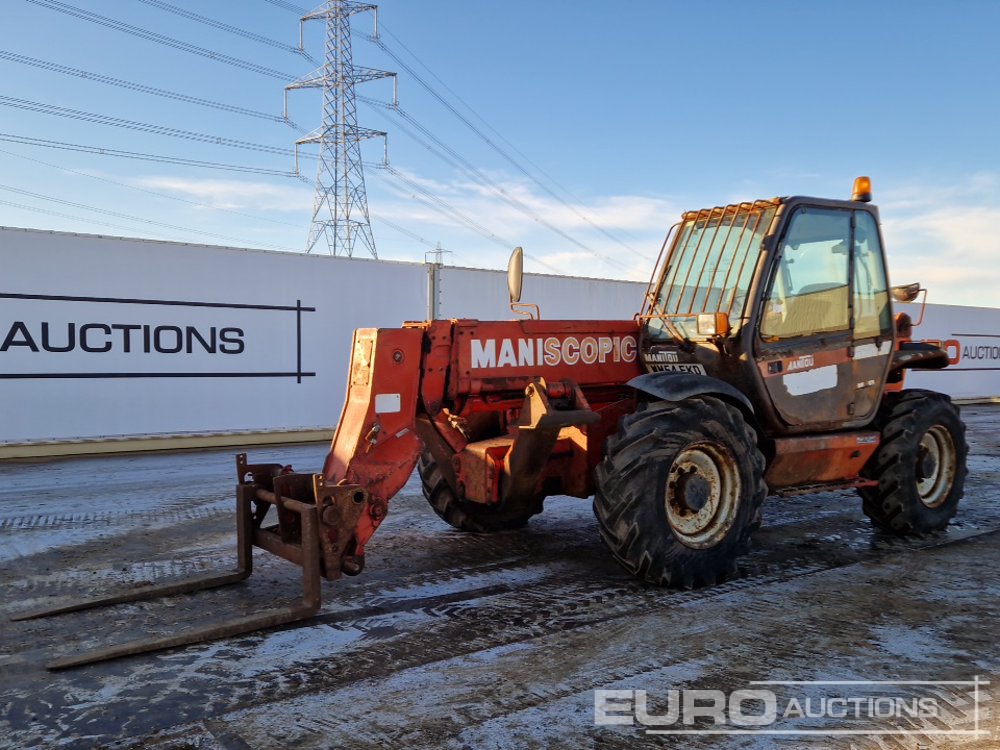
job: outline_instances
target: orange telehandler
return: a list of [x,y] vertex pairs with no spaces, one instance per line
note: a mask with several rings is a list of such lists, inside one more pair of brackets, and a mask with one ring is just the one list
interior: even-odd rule
[[856,487],[873,525],[887,533],[918,534],[946,527],[963,493],[967,448],[960,412],[944,394],[902,388],[905,368],[945,368],[949,358],[937,344],[911,340],[912,322],[906,312],[893,315],[892,302],[917,300],[920,286],[889,287],[879,221],[867,178],[857,178],[851,201],[789,196],[687,212],[667,235],[639,314],[632,320],[545,321],[520,303],[521,255],[516,250],[508,273],[512,309],[525,319],[505,321],[436,320],[355,332],[346,403],[321,474],[296,473],[279,464],[253,464],[237,455],[238,571],[20,615],[20,619],[224,585],[248,577],[255,545],[303,567],[304,597],[300,604],[164,638],[132,642],[55,661],[55,669],[231,635],[309,617],[320,608],[320,581],[362,572],[368,543],[416,465],[431,508],[451,526],[474,533],[522,527],[550,495],[591,496],[602,537],[615,559],[636,576],[655,584],[691,587],[713,584],[732,574],[760,519],[764,497]]

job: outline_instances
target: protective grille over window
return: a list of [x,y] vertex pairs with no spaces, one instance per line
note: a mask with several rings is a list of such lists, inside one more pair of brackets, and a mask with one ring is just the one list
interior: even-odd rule
[[763,239],[779,204],[778,200],[763,200],[686,213],[674,234],[673,230],[664,244],[664,250],[669,249],[665,271],[660,272],[660,263],[648,292],[643,314],[648,320],[648,328],[653,335],[674,328],[681,337],[696,338],[696,316],[700,313],[725,312],[734,324],[743,316],[746,300]]

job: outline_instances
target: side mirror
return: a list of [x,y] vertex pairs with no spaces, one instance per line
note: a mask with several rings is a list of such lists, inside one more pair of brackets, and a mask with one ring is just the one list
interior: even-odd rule
[[917,298],[921,290],[919,282],[905,285],[893,286],[890,291],[893,299],[898,302],[905,303],[911,303]]
[[521,298],[523,278],[523,248],[519,246],[514,248],[509,260],[507,272],[508,289],[509,293],[510,301],[512,305],[519,302]]

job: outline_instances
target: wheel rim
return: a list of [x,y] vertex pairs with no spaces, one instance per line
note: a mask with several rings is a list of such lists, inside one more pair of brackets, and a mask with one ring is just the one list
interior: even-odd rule
[[689,445],[676,456],[668,474],[665,493],[665,506],[668,523],[679,540],[687,546],[700,549],[714,546],[723,538],[733,523],[739,503],[741,486],[738,465],[729,450],[721,445],[710,443]]
[[927,507],[934,508],[943,504],[946,500],[953,483],[956,469],[956,453],[954,441],[948,429],[942,425],[934,425],[924,435],[919,443],[916,465],[917,490],[921,501]]

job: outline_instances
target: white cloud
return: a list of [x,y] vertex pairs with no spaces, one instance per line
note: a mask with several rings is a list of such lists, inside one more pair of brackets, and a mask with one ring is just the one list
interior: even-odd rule
[[960,183],[927,185],[913,184],[886,191],[881,210],[891,277],[894,283],[921,282],[928,290],[928,301],[937,303],[1000,307],[1000,233],[1000,179],[990,174],[977,174]]
[[131,184],[152,190],[170,193],[203,203],[208,207],[235,210],[244,209],[301,213],[309,210],[312,204],[313,189],[305,186],[294,186],[242,180],[201,179],[158,176],[149,176],[133,180]]
[[[420,261],[427,247],[377,222],[381,217],[432,243],[438,242],[454,253],[449,262],[466,266],[504,268],[511,246],[524,246],[529,271],[647,281],[665,233],[685,208],[666,198],[646,195],[610,195],[560,202],[528,182],[491,172],[494,190],[464,179],[446,181],[431,179],[400,170],[407,179],[482,227],[481,234],[413,197],[421,192],[388,174],[377,173],[379,190],[370,190],[380,257]],[[912,183],[887,187],[876,195],[881,211],[893,283],[919,281],[928,287],[930,302],[1000,307],[1000,175],[982,172],[951,183]],[[175,194],[217,208],[308,215],[313,199],[312,187],[255,181],[148,176],[134,181],[137,186]]]
[[[539,272],[646,280],[667,229],[678,219],[680,209],[668,200],[654,196],[611,195],[561,202],[525,180],[513,179],[501,173],[490,173],[491,188],[462,177],[448,181],[424,177],[394,166],[403,179],[379,170],[367,170],[371,212],[376,230],[380,257],[407,260],[422,260],[426,243],[438,243],[455,252],[452,262],[458,265],[504,268],[511,247],[522,244],[529,259],[527,268]],[[133,180],[135,186],[168,193],[215,208],[253,211],[260,214],[279,212],[308,215],[313,203],[313,189],[306,185],[289,185],[253,180],[188,178],[152,175]],[[396,224],[425,242],[394,231],[379,219]],[[450,206],[454,213],[449,216],[427,194]],[[480,227],[470,228],[461,217]]]
[[423,178],[404,172],[404,177],[443,199],[453,210],[481,227],[481,232],[467,227],[459,217],[450,217],[427,205],[419,191],[386,173],[380,180],[389,195],[373,201],[372,217],[386,219],[434,241],[440,240],[445,248],[455,252],[455,264],[499,268],[504,266],[509,248],[519,244],[525,248],[529,270],[646,280],[668,227],[676,221],[680,211],[671,201],[653,196],[614,195],[561,202],[529,182],[491,173],[492,188],[464,179],[445,183]]

